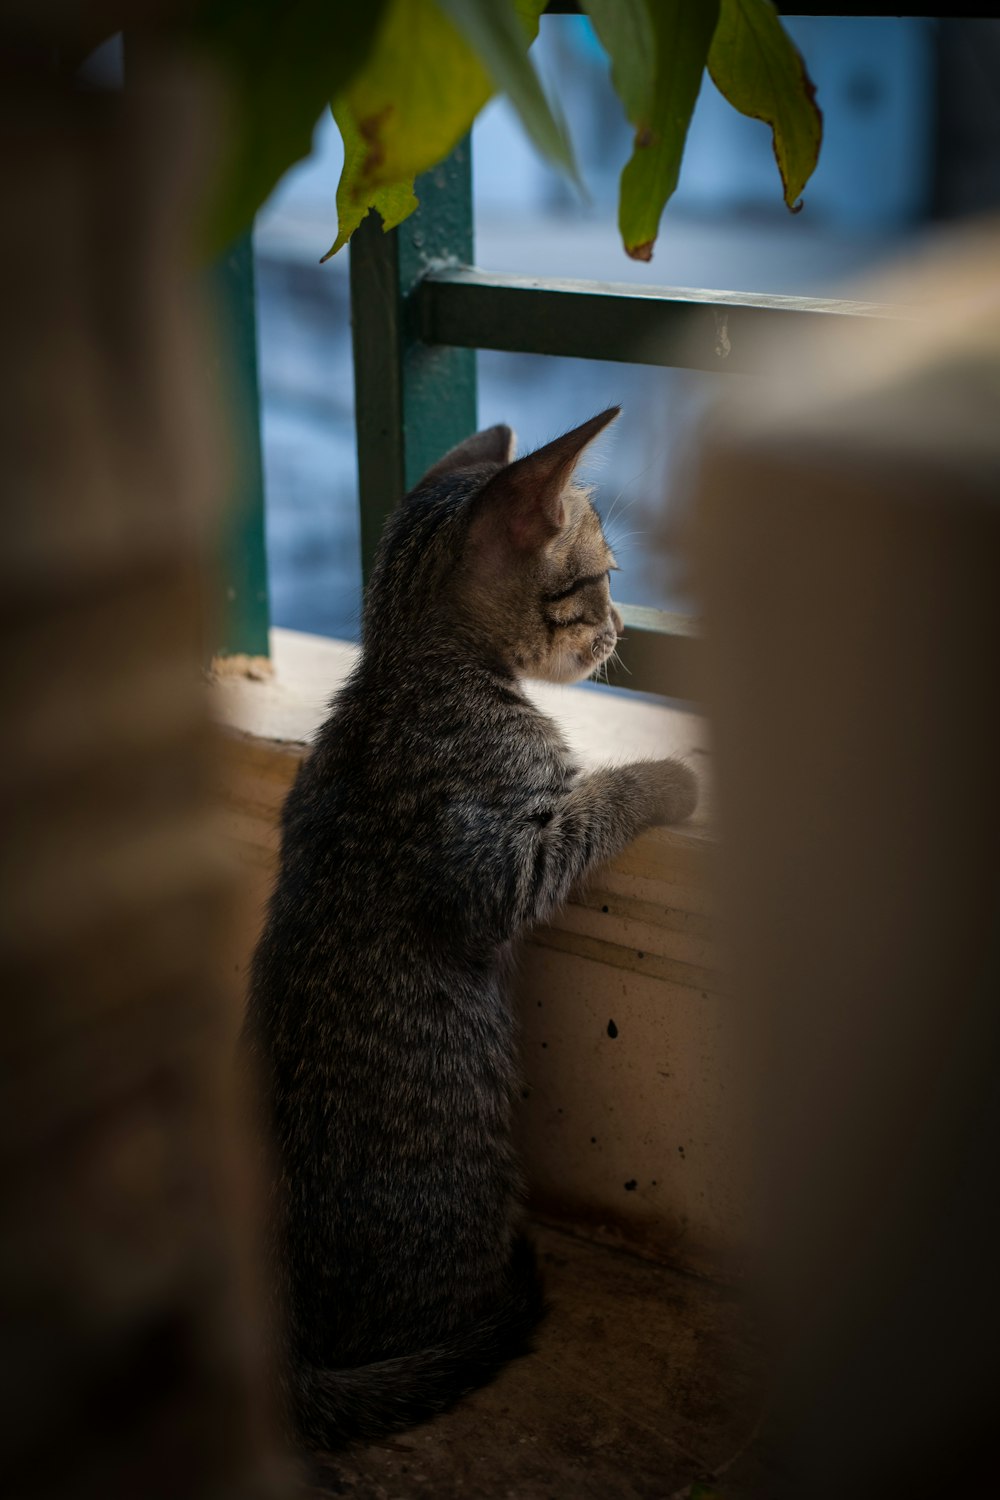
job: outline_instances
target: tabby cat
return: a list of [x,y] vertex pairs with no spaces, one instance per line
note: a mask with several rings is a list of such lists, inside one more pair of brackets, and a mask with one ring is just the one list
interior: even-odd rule
[[544,1305],[532,1251],[519,1226],[524,1188],[511,1140],[511,1109],[519,1075],[508,981],[515,940],[562,903],[576,881],[651,825],[681,821],[695,809],[697,781],[685,764],[664,759],[581,773],[554,724],[522,693],[521,678],[571,682],[588,676],[609,657],[623,624],[610,599],[609,572],[616,566],[595,511],[572,475],[585,446],[618,414],[615,407],[517,462],[510,428],[496,425],[461,444],[434,466],[387,523],[365,601],[361,655],[297,777],[284,809],[280,874],[254,961],[245,1038],[261,1069],[276,1157],[272,1272],[285,1309],[287,1391],[302,1438],[326,1448],[411,1425],[492,1378],[507,1360],[526,1351]]

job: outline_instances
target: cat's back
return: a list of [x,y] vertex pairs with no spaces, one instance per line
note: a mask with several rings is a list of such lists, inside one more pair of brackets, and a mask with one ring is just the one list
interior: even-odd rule
[[448,673],[447,664],[429,661],[403,675],[384,672],[361,659],[301,766],[283,811],[281,868],[257,962],[258,990],[279,976],[284,985],[298,968],[340,968],[340,959],[401,945],[439,961],[503,939],[502,905],[517,879],[510,840],[576,774],[559,731],[517,688],[487,671]]
[[486,670],[449,672],[431,665],[396,681],[363,662],[342,691],[300,771],[284,812],[284,841],[290,854],[297,844],[348,840],[353,855],[377,867],[408,838],[411,850],[437,831],[437,823],[456,804],[481,803],[517,815],[518,807],[540,792],[558,791],[574,773],[571,757],[557,728],[517,687]]

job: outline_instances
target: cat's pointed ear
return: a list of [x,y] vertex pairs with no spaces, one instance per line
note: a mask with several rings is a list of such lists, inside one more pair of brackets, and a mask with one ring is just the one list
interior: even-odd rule
[[518,550],[536,550],[549,544],[566,523],[565,488],[585,449],[604,428],[619,415],[620,407],[615,405],[532,453],[512,463],[488,482],[480,498],[494,515],[502,515],[508,537]]
[[460,471],[485,464],[508,465],[513,458],[517,440],[512,429],[504,424],[498,424],[472,435],[453,447],[427,471],[420,482],[421,486],[429,480],[435,480]]

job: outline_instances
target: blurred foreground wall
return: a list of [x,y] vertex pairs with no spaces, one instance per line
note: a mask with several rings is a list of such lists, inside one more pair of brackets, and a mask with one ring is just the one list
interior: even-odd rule
[[0,36],[0,163],[5,228],[0,240],[0,488],[2,496],[0,699],[5,723],[0,771],[0,992],[3,996],[0,1279],[0,1462],[4,1495],[143,1500],[276,1494],[250,1297],[248,1195],[232,1138],[235,1112],[229,1068],[239,1000],[219,978],[219,959],[231,914],[232,880],[213,839],[198,636],[205,529],[219,485],[213,434],[206,429],[186,248],[198,116],[168,76],[139,96],[84,94],[56,84],[48,51],[11,32]]
[[986,1493],[997,1482],[992,1448],[1000,1319],[997,1151],[1000,1141],[1000,443],[1000,237],[995,226],[867,294],[924,308],[922,317],[893,325],[863,350],[837,329],[815,344],[789,340],[764,354],[768,374],[729,394],[704,453],[698,507],[699,557],[709,631],[707,684],[717,771],[726,958],[742,1028],[746,1116],[776,1388],[769,1431],[790,1496],[871,1497]]

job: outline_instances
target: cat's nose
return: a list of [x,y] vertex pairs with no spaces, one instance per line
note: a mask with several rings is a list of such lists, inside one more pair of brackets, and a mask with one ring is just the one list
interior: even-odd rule
[[619,613],[613,604],[610,607],[610,614],[611,620],[616,636],[621,637],[623,630],[623,622]]

